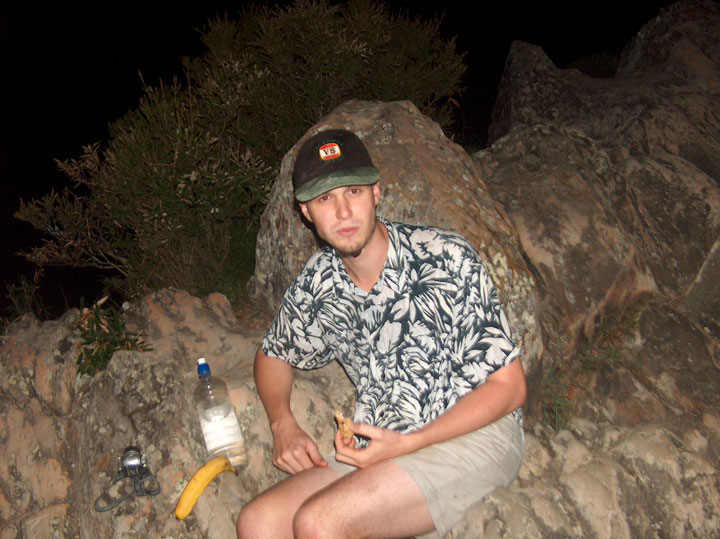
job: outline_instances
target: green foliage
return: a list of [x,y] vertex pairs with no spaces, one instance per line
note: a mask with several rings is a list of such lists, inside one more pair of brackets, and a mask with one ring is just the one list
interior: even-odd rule
[[439,37],[440,20],[424,22],[401,15],[392,15],[382,3],[358,0],[340,4],[302,0],[289,7],[282,8],[252,7],[238,20],[216,19],[203,39],[210,53],[199,59],[185,62],[188,78],[203,100],[234,111],[226,126],[257,152],[273,157],[267,161],[276,163],[306,129],[342,102],[350,98],[370,100],[411,100],[425,113],[447,126],[449,122],[449,98],[460,91],[460,81],[465,71],[461,55],[456,53],[454,39],[446,42]]
[[340,103],[350,98],[387,101],[404,99],[411,100],[425,113],[447,126],[452,95],[460,91],[460,80],[466,69],[453,41],[441,39],[438,20],[424,22],[389,13],[385,5],[365,0],[339,2],[299,0],[287,8],[252,7],[237,20],[218,19],[211,22],[202,38],[208,50],[201,58],[185,59],[186,84],[161,84],[158,88],[147,87],[137,108],[110,126],[110,141],[104,149],[97,144],[86,146],[81,156],[58,164],[73,182],[73,188],[22,205],[16,215],[45,233],[44,243],[26,255],[37,264],[96,268],[114,274],[114,286],[127,297],[136,297],[156,288],[172,286],[197,294],[218,290],[236,301],[254,267],[254,241],[271,183],[278,171],[281,157],[311,125]]
[[81,334],[81,349],[77,359],[77,374],[93,375],[99,371],[105,369],[114,352],[121,350],[150,350],[136,333],[127,331],[125,324],[119,312],[110,305],[104,306],[107,297],[100,300],[90,308],[81,308],[78,324]]
[[541,422],[545,425],[551,426],[554,430],[561,430],[566,425],[570,412],[570,399],[569,395],[570,387],[570,381],[568,376],[563,374],[556,369],[547,369],[543,374],[542,397],[543,397]]

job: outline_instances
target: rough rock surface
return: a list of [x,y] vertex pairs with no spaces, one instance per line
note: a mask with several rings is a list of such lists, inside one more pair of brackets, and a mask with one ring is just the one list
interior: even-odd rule
[[[0,537],[51,537],[54,530],[61,534],[72,510],[70,506],[74,460],[71,456],[70,434],[75,396],[75,376],[76,338],[69,330],[78,316],[74,310],[57,320],[41,324],[31,317],[20,320],[9,327],[2,339],[0,354],[0,524]],[[36,536],[36,530],[44,530]]]
[[476,504],[448,536],[455,538],[539,538],[558,537],[628,538],[640,537],[697,538],[716,537],[720,524],[720,453],[717,446],[720,433],[720,376],[720,353],[716,344],[687,315],[666,298],[657,294],[642,294],[631,305],[637,323],[613,352],[596,350],[583,361],[600,361],[604,367],[576,377],[571,418],[564,429],[556,431],[537,423],[526,431],[526,457],[517,480],[509,489],[497,489],[482,503]]
[[[434,223],[464,232],[485,256],[528,354],[535,400],[539,402],[541,385],[564,371],[572,374],[543,394],[545,410],[567,418],[553,429],[538,421],[539,405],[527,424],[527,452],[518,480],[474,506],[449,534],[453,539],[579,537],[717,537],[720,526],[720,298],[718,291],[720,259],[720,111],[720,14],[716,3],[689,0],[670,6],[641,30],[625,52],[616,78],[593,80],[573,70],[557,70],[538,48],[518,43],[513,46],[496,108],[492,146],[470,158],[409,104],[348,103],[313,128],[342,125],[358,130],[383,171],[384,201],[380,211],[389,218]],[[239,322],[225,298],[217,293],[201,299],[167,288],[127,307],[123,316],[153,350],[117,352],[103,372],[91,378],[75,376],[79,339],[76,310],[43,324],[28,316],[9,325],[0,342],[0,539],[28,537],[231,537],[239,506],[284,475],[271,467],[271,435],[251,377],[252,359],[266,320]],[[215,372],[225,376],[246,437],[249,460],[238,476],[223,474],[209,486],[186,521],[174,520],[173,507],[187,479],[205,460],[201,434],[190,402],[197,356],[207,357]],[[255,293],[274,308],[284,288],[314,246],[314,240],[289,208],[288,174],[295,148],[285,158],[259,240]],[[297,376],[292,404],[300,422],[328,453],[333,433],[332,411],[352,409],[352,390],[340,367],[331,366]],[[106,513],[96,513],[91,506],[116,472],[116,459],[128,445],[140,445],[163,488],[159,496],[135,498]]]
[[612,305],[619,305],[641,289],[656,289],[681,297],[698,275],[720,233],[720,87],[719,7],[711,2],[681,2],[668,8],[642,29],[624,53],[616,78],[594,79],[573,70],[558,70],[538,47],[517,42],[511,48],[494,110],[490,136],[493,145],[473,156],[493,196],[501,201],[513,220],[537,278],[544,306],[543,327],[554,339],[554,356],[563,358],[573,351],[577,339],[561,342],[567,336],[577,337],[585,314],[585,323]]
[[[51,357],[56,380],[74,376],[78,337],[74,310],[59,320],[40,324],[29,317],[14,323],[3,338],[0,353],[3,364],[0,493],[0,537],[185,537],[230,538],[239,506],[284,475],[271,467],[271,435],[250,375],[253,353],[264,331],[240,325],[224,297],[215,294],[201,300],[178,290],[161,290],[124,312],[132,329],[141,331],[152,351],[117,351],[106,370],[92,378],[79,378],[77,385],[56,383],[50,393],[42,394],[40,381]],[[719,463],[720,431],[720,352],[715,341],[693,322],[693,315],[658,293],[640,295],[629,306],[634,321],[615,343],[616,350],[595,349],[583,357],[589,369],[576,377],[570,419],[564,429],[556,431],[537,422],[528,426],[526,456],[518,480],[508,489],[499,489],[477,506],[448,535],[453,538],[500,537],[711,537],[720,525]],[[190,400],[197,355],[205,355],[215,370],[228,381],[246,440],[249,460],[238,476],[223,474],[204,492],[190,517],[180,523],[171,514],[184,484],[205,459],[201,435]],[[330,367],[297,376],[292,404],[302,425],[317,439],[326,455],[331,449],[334,409],[351,409],[351,386],[340,368]],[[140,445],[163,489],[159,496],[130,499],[108,513],[94,512],[93,499],[107,488],[116,470],[116,459],[128,445]],[[68,401],[68,408],[51,407],[48,402]]]
[[473,156],[493,197],[499,200],[512,219],[540,291],[540,321],[547,338],[543,339],[554,361],[565,361],[576,350],[579,340],[592,329],[593,318],[621,305],[642,290],[656,290],[680,298],[688,296],[686,303],[703,315],[708,327],[718,328],[712,321],[720,313],[716,280],[709,277],[717,267],[717,244],[720,227],[720,73],[720,11],[716,2],[684,1],[668,7],[642,29],[624,52],[615,79],[594,79],[574,70],[558,70],[540,48],[520,42],[513,43],[501,82],[490,131],[491,147]]
[[[221,539],[234,536],[234,522],[241,505],[285,475],[271,466],[272,436],[252,379],[252,360],[264,330],[240,325],[224,295],[214,294],[200,300],[182,291],[167,289],[156,292],[123,312],[129,329],[140,332],[150,351],[116,351],[106,369],[93,377],[74,378],[78,348],[77,311],[70,311],[61,319],[41,324],[29,316],[10,325],[0,344],[2,379],[0,458],[0,538],[29,537],[204,537]],[[188,478],[206,459],[202,436],[191,399],[196,377],[195,359],[205,356],[214,371],[228,382],[232,402],[238,410],[249,460],[238,476],[223,474],[204,492],[191,516],[181,523],[173,517],[174,506]],[[351,410],[353,392],[349,381],[339,365],[313,374],[298,374],[292,399],[300,422],[317,439],[326,454],[331,451],[334,433],[333,410]],[[157,497],[133,497],[109,512],[99,513],[92,508],[95,498],[107,490],[117,471],[117,460],[127,446],[138,446],[147,454],[149,467],[163,488]],[[114,497],[128,490],[128,479],[112,491]]]

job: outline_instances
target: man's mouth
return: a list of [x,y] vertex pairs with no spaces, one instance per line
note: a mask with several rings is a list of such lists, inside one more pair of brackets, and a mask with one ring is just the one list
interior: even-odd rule
[[339,236],[345,236],[343,237],[354,235],[352,234],[356,233],[359,227],[355,226],[350,226],[352,227],[343,227],[336,230],[336,234]]

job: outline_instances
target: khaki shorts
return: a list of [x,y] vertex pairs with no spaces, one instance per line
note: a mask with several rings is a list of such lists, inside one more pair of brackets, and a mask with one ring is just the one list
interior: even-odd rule
[[[424,493],[436,530],[420,537],[425,539],[442,537],[458,522],[469,507],[483,498],[498,486],[509,486],[515,478],[521,465],[524,448],[524,434],[522,428],[510,414],[494,423],[465,435],[392,459],[410,475]],[[353,471],[355,467],[336,461],[333,455],[328,461],[329,465],[344,475]]]

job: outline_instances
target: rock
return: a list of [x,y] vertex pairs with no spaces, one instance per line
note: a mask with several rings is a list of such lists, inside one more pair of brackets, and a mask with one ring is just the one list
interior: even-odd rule
[[[234,534],[236,516],[242,505],[285,475],[271,466],[272,440],[267,420],[252,380],[252,364],[263,330],[248,331],[239,326],[225,297],[216,293],[202,300],[177,290],[167,289],[148,296],[136,306],[128,309],[128,315],[152,349],[146,352],[126,351],[116,353],[105,371],[94,377],[81,399],[77,422],[82,461],[89,463],[88,473],[79,474],[76,480],[77,492],[92,492],[94,499],[110,481],[112,469],[106,465],[128,445],[138,445],[147,452],[151,468],[164,488],[156,499],[138,498],[124,509],[132,513],[141,511],[153,527],[132,531],[149,536],[196,536],[224,538]],[[196,377],[196,357],[205,356],[214,372],[228,383],[233,404],[238,411],[248,454],[248,463],[237,477],[225,473],[205,491],[191,516],[183,522],[168,519],[186,481],[206,460],[204,445],[192,398]],[[340,367],[323,373],[322,377],[298,377],[292,401],[298,412],[298,419],[329,453],[334,432],[332,414],[336,406],[347,406],[353,395],[350,384]],[[81,527],[97,536],[106,536],[123,527],[136,526],[137,521],[123,518],[123,511],[114,511],[114,518],[99,519],[92,511],[81,517]]]
[[516,226],[523,251],[540,290],[540,322],[547,336],[544,342],[550,362],[560,364],[569,359],[603,313],[622,307],[633,295],[656,289],[679,298],[687,293],[687,306],[706,313],[706,321],[720,314],[712,293],[718,280],[709,277],[716,266],[716,245],[720,231],[720,45],[716,37],[720,32],[720,12],[716,3],[690,0],[671,5],[646,25],[625,51],[616,79],[594,79],[574,70],[558,70],[538,47],[518,42],[512,45],[500,86],[490,131],[491,147],[473,156],[493,197],[500,201]]
[[526,259],[535,277],[539,294],[539,317],[545,334],[546,366],[563,364],[575,353],[584,335],[592,332],[596,319],[602,313],[622,305],[637,292],[656,289],[654,279],[641,257],[633,236],[618,219],[617,211],[627,207],[627,197],[614,164],[605,151],[592,139],[576,129],[544,124],[531,127],[516,128],[488,149],[475,154],[474,158],[493,195],[502,201],[515,224]]
[[517,480],[509,489],[498,489],[471,510],[448,535],[453,538],[491,537],[495,538],[596,537],[613,538],[651,535],[661,537],[715,537],[720,521],[720,504],[717,442],[720,426],[717,367],[712,365],[708,347],[714,340],[695,328],[670,299],[654,294],[641,298],[636,306],[637,326],[625,338],[622,353],[607,362],[606,369],[576,378],[577,388],[572,417],[565,428],[557,432],[537,423],[526,431],[526,456]]
[[66,505],[72,484],[73,460],[67,457],[73,446],[69,434],[72,423],[71,416],[73,400],[75,396],[75,345],[78,334],[72,329],[77,319],[77,311],[71,310],[60,319],[41,324],[31,316],[26,316],[9,326],[3,336],[0,348],[0,483],[0,519],[4,523],[0,529],[3,537],[15,537],[21,529],[23,536],[50,537],[52,530],[69,537],[73,528]]
[[[177,290],[165,288],[126,308],[124,316],[129,328],[140,333],[149,350],[116,351],[106,369],[93,377],[78,378],[77,391],[74,382],[79,339],[76,310],[58,320],[41,323],[29,316],[8,327],[0,349],[4,369],[0,448],[0,514],[6,525],[0,529],[3,537],[27,536],[98,537],[124,536],[225,538],[234,534],[235,520],[241,505],[286,475],[271,466],[272,440],[267,419],[252,381],[252,361],[264,329],[248,329],[239,325],[226,298],[218,293],[201,299]],[[215,372],[228,382],[231,399],[239,414],[249,460],[238,476],[223,474],[205,490],[192,514],[182,523],[173,517],[174,507],[187,480],[207,459],[191,395],[196,379],[196,357],[205,356]],[[334,409],[353,409],[353,389],[341,367],[333,366],[318,373],[298,374],[292,400],[300,424],[315,437],[326,456],[332,449]],[[117,460],[128,446],[139,446],[147,456],[149,468],[162,486],[157,497],[131,497],[110,512],[98,514],[92,506],[96,498],[109,489],[117,471]],[[33,382],[48,366],[41,360],[48,351],[62,349],[72,385],[58,383],[50,400],[34,389]],[[131,485],[126,479],[113,489],[114,496],[126,493]],[[61,407],[50,407],[51,402],[70,403]]]
[[720,76],[720,44],[717,39],[717,31],[718,4],[709,0],[687,0],[675,3],[660,11],[657,16],[643,26],[627,48],[623,51],[618,73],[619,77],[640,77],[659,72],[671,74],[683,80],[705,80],[710,84]]
[[[65,430],[53,433],[59,419],[32,396],[21,411],[4,404],[0,417],[4,421],[3,461],[13,468],[1,477],[3,536],[74,536],[228,537],[241,504],[285,475],[271,468],[271,435],[250,374],[251,355],[263,332],[239,327],[222,295],[200,299],[172,289],[152,294],[125,312],[137,327],[164,329],[144,335],[153,350],[116,352],[105,371],[80,381]],[[719,465],[720,427],[718,380],[711,352],[712,338],[693,324],[691,314],[660,294],[652,294],[631,305],[637,321],[623,340],[623,351],[603,369],[578,378],[573,414],[565,429],[557,432],[539,423],[528,425],[526,456],[517,481],[509,488],[495,490],[487,499],[473,507],[447,537],[635,537],[651,529],[667,531],[667,537],[707,537],[720,525]],[[223,331],[233,335],[222,353],[210,346],[217,364],[226,364],[232,400],[239,413],[250,460],[237,477],[224,473],[204,492],[191,516],[179,523],[171,514],[184,483],[205,459],[201,435],[191,402],[195,346],[213,341]],[[292,405],[302,425],[317,439],[326,455],[331,450],[333,410],[352,408],[352,388],[341,369],[335,366],[297,376]],[[96,496],[108,486],[116,470],[115,460],[128,445],[138,445],[148,454],[149,466],[163,487],[159,496],[130,499],[109,513],[96,513],[91,507]],[[4,359],[23,348],[24,338],[47,334],[49,348],[77,336],[70,316],[60,331],[56,322],[21,321],[11,327],[12,345],[6,334],[0,351]],[[32,429],[19,428],[24,421],[32,422]],[[24,473],[22,485],[11,478]],[[194,350],[183,359],[180,350]]]
[[[718,320],[720,311],[720,280],[718,276],[720,272],[720,237],[717,238],[693,282],[688,288],[683,299],[687,308],[699,315],[704,329],[712,334],[716,340],[720,342],[720,324]],[[716,364],[720,364],[720,349],[716,355]]]

